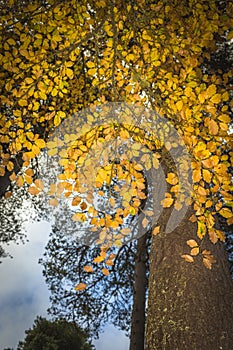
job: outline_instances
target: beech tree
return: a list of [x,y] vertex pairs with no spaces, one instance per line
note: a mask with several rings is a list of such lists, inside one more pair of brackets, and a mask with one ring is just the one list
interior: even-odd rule
[[[62,210],[65,201],[73,212],[66,222],[82,223],[84,241],[100,245],[100,253],[95,259],[100,265],[107,261],[113,249],[151,229],[153,234],[150,256],[150,269],[146,345],[148,349],[214,349],[230,349],[232,342],[232,283],[223,248],[219,241],[224,241],[225,237],[216,220],[218,214],[230,225],[233,221],[231,184],[232,144],[230,127],[232,103],[232,69],[205,69],[205,65],[224,40],[232,41],[232,3],[218,0],[156,1],[142,0],[125,2],[119,1],[35,1],[30,4],[17,0],[8,0],[8,6],[1,5],[1,100],[1,192],[9,198],[8,184],[13,183],[20,187],[25,183],[31,195],[48,196],[50,205]],[[50,167],[58,164],[56,181],[47,177],[37,178],[32,166],[34,159],[46,148]],[[84,280],[75,286],[78,294],[88,287]],[[151,197],[153,204],[143,208],[142,201]],[[159,186],[153,175],[160,172]],[[145,195],[146,182],[150,184],[150,190]],[[136,344],[133,349],[143,349]],[[103,274],[110,274],[104,267]]]

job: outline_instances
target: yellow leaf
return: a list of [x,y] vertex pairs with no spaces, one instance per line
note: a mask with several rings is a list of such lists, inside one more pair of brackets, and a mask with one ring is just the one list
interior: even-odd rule
[[210,100],[211,102],[215,104],[219,104],[221,101],[221,95],[220,94],[216,94],[213,96],[212,97]]
[[18,104],[22,107],[27,106],[27,100],[23,99],[22,99],[20,100],[19,100]]
[[212,174],[209,170],[205,169],[202,170],[203,178],[207,183],[210,183],[212,178]]
[[88,64],[86,64],[88,68],[94,68],[95,67],[95,63],[90,61],[88,62],[86,63]]
[[173,204],[174,200],[173,198],[169,197],[170,198],[165,198],[165,199],[161,201],[161,203],[164,208],[168,208],[169,207]]
[[87,266],[83,266],[85,267],[83,268],[85,272],[91,273],[89,272],[94,272],[94,270],[92,266],[88,265],[85,265]]
[[197,247],[198,247],[198,244],[195,240],[191,239],[186,242],[188,246],[192,248]]
[[224,114],[221,115],[217,118],[224,123],[228,124],[229,123],[231,122],[231,118],[228,116],[230,115]]
[[153,230],[153,232],[152,230],[153,235],[157,235],[160,231],[160,226],[156,226]]
[[122,241],[119,239],[114,241],[114,245],[117,247],[121,247],[122,245]]
[[185,254],[180,256],[184,259],[185,259],[186,262],[193,263],[194,261],[193,257],[191,255]]
[[192,248],[190,253],[193,257],[194,256],[198,255],[200,250],[199,247],[195,247],[193,248]]
[[205,223],[198,220],[198,225],[197,236],[201,239],[205,236],[206,232],[206,227]]
[[46,145],[45,141],[42,139],[37,139],[36,141],[35,139],[35,144],[40,148],[44,148]]
[[183,107],[183,103],[180,99],[180,101],[176,102],[176,106],[178,111],[181,111]]
[[233,217],[233,213],[231,209],[227,208],[222,208],[219,212],[221,215],[222,216],[225,218],[229,218]]
[[[229,33],[227,35],[227,39],[229,42],[232,38],[233,40],[233,30],[229,31]],[[8,42],[9,42],[9,41],[8,40]]]
[[77,291],[81,291],[86,290],[84,289],[88,286],[84,283],[80,283],[76,285],[75,290]]
[[207,98],[209,98],[214,95],[216,94],[216,85],[212,84],[207,88],[206,93]]
[[169,184],[174,185],[176,185],[178,183],[178,179],[176,174],[174,173],[168,173],[166,180]]
[[88,75],[92,76],[96,74],[96,70],[97,72],[96,68],[92,68],[88,70]]
[[54,126],[58,126],[61,122],[61,119],[59,115],[57,113],[54,118]]
[[104,268],[101,270],[104,275],[108,276],[110,273],[108,269],[106,268]]
[[71,80],[74,76],[74,74],[72,69],[68,68],[66,70],[66,74]]

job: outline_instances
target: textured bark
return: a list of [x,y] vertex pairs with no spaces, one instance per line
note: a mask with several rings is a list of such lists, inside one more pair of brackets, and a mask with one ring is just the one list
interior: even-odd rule
[[[190,211],[183,221],[172,233],[159,235],[153,238],[150,256],[150,269],[147,324],[146,331],[146,350],[215,350],[219,349],[226,350],[233,349],[233,287],[226,255],[223,245],[219,243],[213,245],[206,237],[202,243],[202,248],[211,250],[217,260],[210,271],[203,265],[201,256],[197,256],[194,263],[188,263],[181,258],[182,254],[189,253],[190,249],[185,242],[192,238],[197,240],[196,233],[196,225],[188,220],[191,213]],[[162,220],[167,221],[166,214]]]
[[147,233],[145,235],[139,238],[137,242],[137,246],[135,264],[135,275],[134,286],[133,305],[131,326],[130,345],[130,350],[144,350],[145,332],[145,304],[146,300],[147,278],[146,274],[147,264]]

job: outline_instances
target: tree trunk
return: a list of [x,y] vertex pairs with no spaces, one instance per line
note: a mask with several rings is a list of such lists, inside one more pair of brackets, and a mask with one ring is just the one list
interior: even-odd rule
[[[219,349],[226,350],[233,349],[233,284],[231,279],[225,251],[222,243],[212,244],[208,238],[204,238],[200,248],[211,250],[217,261],[210,270],[205,267],[202,261],[201,255],[194,258],[194,263],[187,263],[180,255],[191,252],[186,241],[192,238],[198,242],[196,235],[196,225],[188,220],[191,214],[190,209],[185,219],[174,231],[166,235],[162,233],[153,237],[150,256],[150,265],[148,309],[146,332],[146,350],[215,350]],[[167,219],[166,214],[162,219],[165,225]]]
[[148,236],[149,235],[145,234],[137,240],[137,246],[135,262],[135,273],[134,286],[133,305],[131,326],[130,343],[130,350],[144,350],[145,334],[145,304],[146,300],[147,278],[147,242]]

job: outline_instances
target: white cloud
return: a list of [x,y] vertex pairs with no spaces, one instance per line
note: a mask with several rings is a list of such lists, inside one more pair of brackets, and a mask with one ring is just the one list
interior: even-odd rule
[[106,328],[104,333],[100,334],[100,338],[92,343],[96,346],[96,350],[110,350],[108,349],[115,350],[128,350],[129,348],[129,339],[125,336],[123,332],[117,329],[113,326],[109,324]]
[[19,340],[23,340],[25,335],[24,331],[32,326],[34,320],[37,315],[45,315],[49,304],[49,293],[42,274],[42,266],[38,264],[38,260],[42,255],[48,236],[50,229],[50,224],[43,222],[27,225],[29,242],[24,245],[16,245],[12,243],[7,249],[12,254],[13,259],[5,258],[0,266],[0,279],[1,283],[0,292],[0,349],[17,346]]
[[[37,315],[46,316],[46,311],[49,306],[49,293],[42,274],[42,266],[38,264],[38,260],[43,254],[44,248],[47,242],[50,229],[50,224],[44,222],[27,225],[27,229],[29,242],[24,245],[11,244],[5,248],[12,254],[13,259],[5,258],[0,266],[0,350],[10,347],[16,349],[19,341],[24,339],[25,335],[25,330],[31,328],[34,320]],[[100,334],[100,339],[93,342],[96,346],[96,350],[128,350],[129,346],[129,340],[123,333],[112,326],[108,325],[103,333]]]

